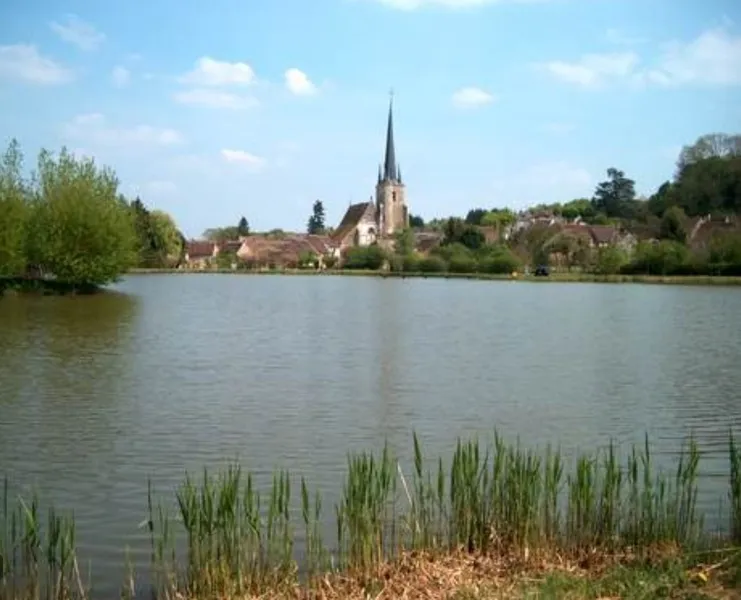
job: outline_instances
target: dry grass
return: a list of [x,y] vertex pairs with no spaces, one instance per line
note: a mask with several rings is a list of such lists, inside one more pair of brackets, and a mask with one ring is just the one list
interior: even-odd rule
[[[603,600],[610,598],[741,598],[738,575],[738,551],[725,555],[715,562],[689,561],[675,548],[655,548],[651,556],[639,559],[628,554],[606,555],[595,552],[586,553],[579,557],[565,558],[555,553],[549,556],[529,557],[496,557],[470,553],[463,550],[445,554],[416,552],[406,553],[396,561],[383,564],[371,574],[354,573],[333,574],[315,578],[309,585],[287,584],[262,594],[212,596],[232,600],[277,600],[300,599],[335,600],[507,600],[525,598],[597,598]],[[211,597],[175,596],[179,600],[204,600]],[[734,564],[736,581],[732,581]]]

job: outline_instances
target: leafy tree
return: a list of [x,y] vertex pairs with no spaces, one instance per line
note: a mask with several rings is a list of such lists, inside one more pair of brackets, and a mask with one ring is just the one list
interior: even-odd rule
[[683,244],[687,242],[688,233],[685,226],[686,218],[686,214],[680,207],[672,206],[665,211],[661,221],[660,230],[660,238],[663,239],[675,241]]
[[657,275],[672,275],[680,272],[687,263],[689,258],[689,251],[686,246],[678,242],[666,240],[655,243],[640,243],[637,248],[633,260],[624,268],[630,272]]
[[519,260],[506,246],[487,246],[479,261],[478,271],[491,274],[507,274],[519,270],[521,264]]
[[249,236],[250,230],[249,224],[245,216],[242,216],[239,221],[237,227],[237,231],[238,237],[242,237]]
[[481,225],[483,217],[489,212],[483,208],[476,208],[468,211],[468,212],[465,218],[465,223],[471,225]]
[[564,204],[561,209],[561,214],[565,219],[572,220],[579,218],[587,221],[595,217],[595,210],[591,200],[584,198],[572,200]]
[[98,168],[91,159],[77,159],[63,148],[57,159],[45,150],[40,153],[38,161],[38,186],[33,203],[32,225],[29,237],[29,260],[60,281],[84,288],[93,287],[113,282],[134,264],[136,237],[130,213],[120,202],[117,193],[118,181],[114,173],[106,168]]
[[417,263],[416,270],[421,273],[437,273],[446,271],[447,266],[446,262],[439,256],[427,256],[429,257],[421,258]]
[[409,226],[412,228],[424,228],[425,223],[422,217],[418,215],[410,215],[409,220]]
[[23,156],[18,142],[14,139],[10,143],[5,153],[0,160],[0,277],[17,277],[24,273],[26,265],[25,243],[26,237],[26,228],[29,211],[27,199],[27,189],[22,174]]
[[693,144],[684,146],[681,151],[677,161],[677,177],[679,178],[687,167],[696,163],[702,161],[712,158],[729,158],[741,156],[741,135],[730,135],[722,133],[710,133],[699,137]]
[[415,242],[414,232],[409,228],[405,228],[395,233],[395,239],[394,250],[397,255],[404,256],[411,254],[414,250]]
[[173,219],[169,214],[159,210],[150,211],[150,219],[151,235],[153,239],[153,245],[157,248],[159,255],[159,259],[161,263],[170,265],[177,262],[183,249],[183,237],[181,233],[178,229]]
[[318,262],[318,258],[316,254],[311,251],[307,250],[299,253],[298,260],[298,267],[301,269],[305,269],[312,268],[316,266]]
[[316,200],[313,205],[312,214],[308,221],[307,230],[309,234],[320,234],[324,233],[325,227],[325,212],[323,204],[320,200]]
[[597,274],[607,275],[618,274],[625,265],[628,264],[628,257],[624,251],[615,246],[609,246],[598,249],[597,254],[596,264],[594,269]]
[[443,245],[447,245],[456,243],[460,243],[470,249],[475,250],[482,247],[485,243],[485,235],[476,227],[471,225],[467,225],[461,219],[455,218],[449,218],[445,224],[444,231]]
[[601,212],[609,217],[628,218],[635,212],[635,182],[625,176],[624,172],[614,168],[608,168],[607,173],[608,179],[598,184],[593,200],[593,205],[596,212]]

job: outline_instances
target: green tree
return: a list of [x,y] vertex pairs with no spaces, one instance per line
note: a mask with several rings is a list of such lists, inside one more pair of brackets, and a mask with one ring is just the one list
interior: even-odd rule
[[712,158],[724,158],[741,157],[741,135],[732,135],[721,133],[710,133],[699,137],[693,144],[684,146],[681,151],[677,161],[677,176],[681,177],[682,172],[691,165]]
[[685,225],[686,219],[686,213],[679,207],[673,206],[666,209],[661,220],[660,231],[660,238],[678,242],[683,244],[686,243],[688,235]]
[[402,256],[406,256],[414,252],[415,242],[414,232],[409,228],[405,228],[395,233],[395,240],[394,249],[396,254]]
[[157,251],[159,260],[162,265],[170,266],[177,263],[183,249],[183,237],[176,225],[173,219],[168,213],[158,210],[154,210],[149,213],[151,235],[153,239],[153,245]]
[[625,176],[624,172],[614,168],[608,168],[607,173],[608,179],[598,184],[593,200],[593,205],[596,212],[601,212],[609,217],[628,218],[635,212],[635,182]]
[[624,251],[615,246],[609,246],[598,249],[596,263],[594,270],[598,274],[607,275],[618,274],[625,265],[628,264],[628,257]]
[[249,236],[250,230],[249,224],[245,216],[242,216],[239,221],[237,228],[237,233],[239,237]]
[[450,217],[445,224],[444,230],[443,245],[458,243],[462,244],[472,250],[480,249],[485,243],[485,236],[476,226],[467,225],[462,219]]
[[24,273],[26,266],[26,250],[25,246],[27,221],[28,215],[27,188],[22,175],[23,156],[17,140],[13,139],[0,160],[0,277],[17,277]]
[[409,220],[409,225],[411,228],[420,229],[425,227],[425,223],[423,218],[418,215],[410,215]]
[[377,245],[372,245],[365,247],[353,247],[348,249],[343,267],[347,269],[359,269],[376,270],[380,269],[386,259],[383,249]]
[[33,204],[32,223],[29,239],[29,260],[59,280],[81,288],[97,287],[115,281],[135,263],[136,237],[130,212],[121,203],[117,194],[118,180],[111,169],[97,167],[91,159],[77,159],[64,148],[56,159],[46,150],[39,154],[37,174],[38,183]]
[[308,221],[307,228],[308,234],[322,234],[325,230],[325,212],[323,204],[320,200],[316,200],[313,205],[312,210],[312,214]]

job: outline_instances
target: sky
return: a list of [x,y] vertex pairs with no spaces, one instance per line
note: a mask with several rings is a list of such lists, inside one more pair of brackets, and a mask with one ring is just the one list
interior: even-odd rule
[[741,133],[741,3],[737,0],[258,0],[130,0],[124,3],[87,0],[11,0],[0,3],[0,143],[5,147],[12,137],[20,141],[30,170],[41,147],[57,152],[62,146],[116,170],[125,195],[139,195],[147,206],[170,212],[187,237],[196,237],[209,227],[235,225],[243,214],[254,230],[304,230],[314,199],[323,200],[329,225],[337,225],[348,205],[371,198],[383,152],[390,89],[394,90],[395,150],[404,176],[410,212],[428,218],[465,214],[471,207],[523,207],[590,196],[608,168],[616,167],[635,180],[638,193],[648,195],[672,175],[679,150],[707,132]]

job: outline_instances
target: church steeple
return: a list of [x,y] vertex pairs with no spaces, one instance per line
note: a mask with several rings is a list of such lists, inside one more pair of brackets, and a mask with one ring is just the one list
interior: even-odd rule
[[397,181],[397,164],[395,154],[395,150],[393,130],[393,92],[392,92],[389,106],[385,154],[383,178],[388,181]]

